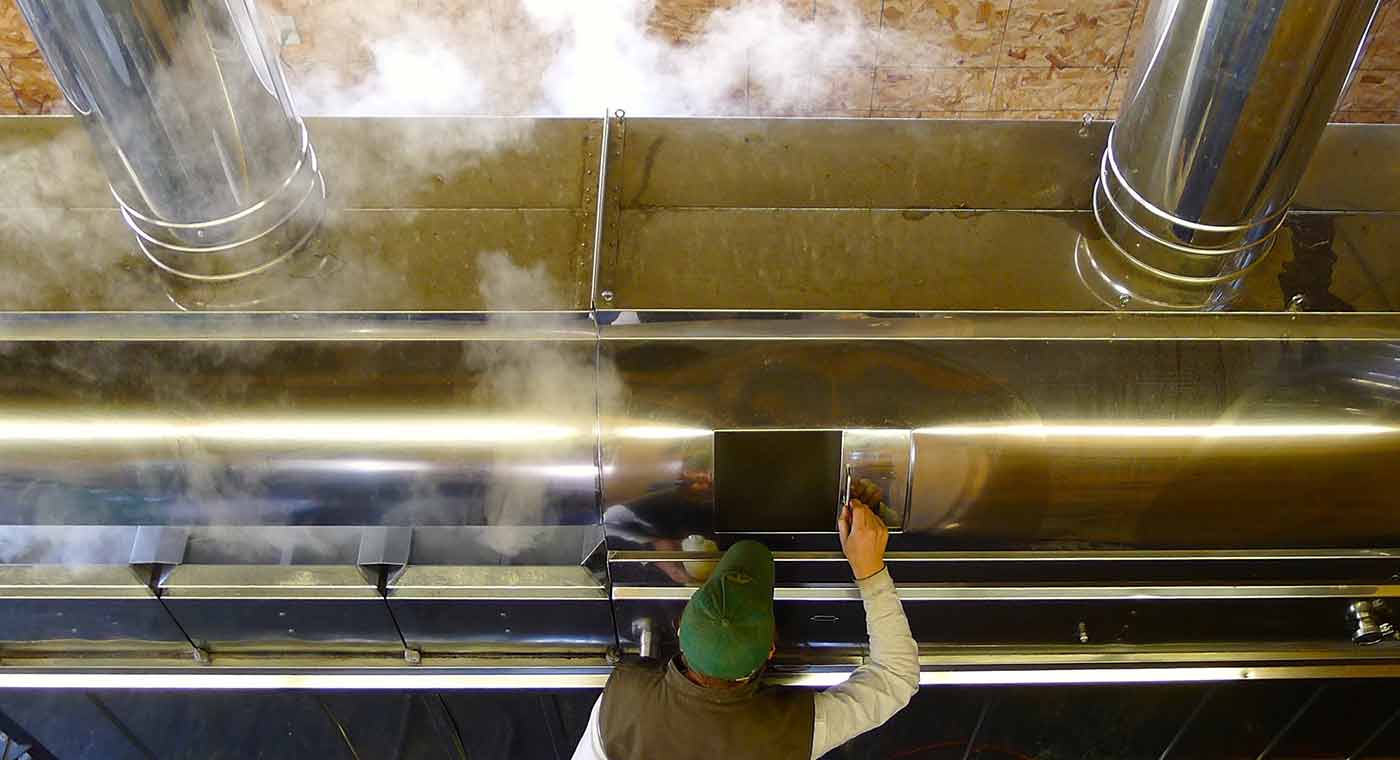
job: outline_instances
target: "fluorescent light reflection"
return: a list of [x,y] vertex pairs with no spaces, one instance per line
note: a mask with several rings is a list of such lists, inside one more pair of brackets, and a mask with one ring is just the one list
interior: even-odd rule
[[708,429],[659,425],[655,426],[633,426],[619,428],[615,433],[620,437],[628,439],[651,440],[667,440],[701,438],[710,436],[714,432]]
[[1007,425],[953,425],[918,428],[914,432],[921,435],[948,437],[1007,437],[1038,438],[1176,439],[1185,438],[1208,439],[1316,438],[1365,436],[1392,434],[1400,431],[1394,426],[1367,424],[1185,424],[1170,423],[1150,424],[1075,424],[1031,423]]
[[296,443],[471,444],[529,443],[563,440],[579,434],[575,428],[525,420],[513,421],[444,418],[427,419],[360,419],[328,420],[280,418],[228,420],[102,419],[76,421],[71,419],[0,419],[0,443],[139,442],[191,439],[230,443]]
[[[523,465],[508,468],[512,474],[550,478],[592,480],[599,476],[599,469],[593,465]],[[606,468],[604,472],[608,471],[612,468]]]

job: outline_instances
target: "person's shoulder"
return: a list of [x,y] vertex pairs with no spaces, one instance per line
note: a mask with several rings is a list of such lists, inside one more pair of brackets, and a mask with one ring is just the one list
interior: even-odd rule
[[758,695],[781,703],[786,703],[812,701],[813,697],[817,692],[813,689],[793,686],[782,686],[766,684],[760,688]]
[[633,700],[640,695],[651,694],[662,688],[665,680],[665,664],[633,657],[628,657],[617,663],[609,677],[603,691],[603,705],[605,710],[612,699],[621,699],[625,702]]
[[635,657],[625,657],[614,666],[613,671],[609,679],[609,683],[620,680],[652,680],[664,677],[667,664],[663,662]]

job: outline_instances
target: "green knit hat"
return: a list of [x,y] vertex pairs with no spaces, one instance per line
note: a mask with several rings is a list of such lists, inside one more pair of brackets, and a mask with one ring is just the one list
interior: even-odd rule
[[709,580],[693,593],[683,612],[679,632],[681,648],[688,666],[704,675],[719,679],[737,680],[753,675],[768,659],[774,639],[775,623],[773,608],[774,578],[774,560],[768,548],[756,541],[746,540],[734,544],[722,557]]

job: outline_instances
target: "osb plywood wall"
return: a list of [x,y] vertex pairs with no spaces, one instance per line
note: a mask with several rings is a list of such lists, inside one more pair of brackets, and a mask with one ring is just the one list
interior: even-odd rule
[[[1021,119],[1113,117],[1120,103],[1150,0],[653,0],[552,0],[596,9],[607,3],[648,6],[631,37],[608,32],[600,49],[569,45],[569,31],[525,11],[520,0],[259,0],[305,111],[326,113],[571,112],[596,100],[607,104],[610,88],[662,103],[666,112],[742,114]],[[1400,0],[1387,0],[1358,72],[1335,117],[1340,121],[1400,123]],[[66,106],[13,0],[0,0],[0,114],[62,113]],[[628,60],[623,67],[657,83],[611,81],[579,62],[620,55]],[[746,3],[766,3],[783,17],[756,17],[780,25],[782,34],[755,28],[754,17],[728,17]]]

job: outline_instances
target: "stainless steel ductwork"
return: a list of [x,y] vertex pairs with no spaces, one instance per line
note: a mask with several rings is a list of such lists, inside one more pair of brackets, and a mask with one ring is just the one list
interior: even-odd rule
[[236,279],[269,268],[302,246],[321,221],[325,190],[308,133],[295,111],[275,53],[261,35],[251,0],[97,0],[79,3],[24,0],[19,3],[74,112],[83,120],[125,220],[150,261],[167,273],[192,280],[217,281]]
[[[674,652],[679,612],[724,547],[751,536],[775,549],[779,645],[773,679],[806,686],[830,683],[865,655],[862,609],[833,528],[848,477],[874,481],[892,530],[889,561],[920,646],[924,683],[1151,681],[1370,676],[1400,674],[1392,614],[1400,597],[1400,316],[1400,177],[1385,163],[1400,147],[1400,127],[1329,126],[1275,251],[1237,280],[1226,312],[1127,311],[1106,305],[1079,252],[1102,241],[1091,204],[1108,124],[850,120],[628,119],[309,119],[328,171],[384,178],[337,193],[326,230],[290,265],[218,290],[277,284],[255,310],[177,313],[153,277],[118,278],[113,289],[64,287],[73,269],[122,273],[139,259],[85,156],[36,163],[32,172],[73,178],[63,208],[16,208],[0,190],[0,267],[28,278],[25,289],[0,289],[0,620],[0,687],[357,688],[600,687],[617,657]],[[0,119],[0,151],[61,143],[72,121]],[[398,158],[413,143],[472,158],[457,175]],[[55,239],[36,268],[33,230],[77,220],[90,235]],[[520,303],[501,294],[545,282]]]
[[1359,48],[1379,6],[1379,0],[1165,0],[1154,4],[1119,119],[1110,135],[1096,187],[1095,210],[1105,234],[1135,266],[1159,278],[1186,285],[1214,285],[1236,278],[1267,253],[1278,233],[1320,137],[1355,64]]

